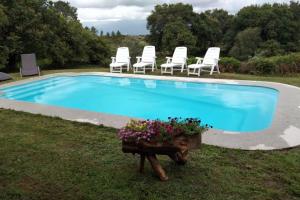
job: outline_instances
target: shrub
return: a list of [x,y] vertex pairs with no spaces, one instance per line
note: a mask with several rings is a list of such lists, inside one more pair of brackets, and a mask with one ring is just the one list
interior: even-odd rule
[[248,74],[256,74],[255,70],[255,66],[254,68],[253,63],[243,62],[242,62],[240,67],[239,69],[239,73]]
[[188,65],[195,64],[196,64],[197,60],[196,57],[190,57],[189,59],[188,57],[187,63]]
[[273,63],[270,59],[264,58],[253,58],[247,63],[250,65],[250,69],[255,69],[250,71],[254,72],[254,74],[274,74],[276,70],[276,66],[274,62]]
[[[253,74],[285,74],[300,73],[300,53],[290,53],[292,54],[278,56],[268,57],[270,58],[262,57],[255,57],[251,59],[247,62],[242,62],[239,67],[238,72],[242,73]],[[230,67],[226,67],[225,63],[223,69],[224,67],[226,71],[233,72]],[[225,62],[221,60],[220,63]]]
[[276,73],[281,74],[298,73],[300,72],[300,53],[294,53],[290,54],[282,56],[276,56],[268,59],[275,63],[276,67]]
[[232,57],[223,57],[225,58],[221,58],[221,60],[219,62],[220,66],[220,70],[223,72],[238,72],[241,65],[241,62],[238,60]]
[[46,59],[48,58],[44,59],[39,59],[38,58],[37,63],[40,68],[47,69],[52,68],[50,67],[53,62],[51,59]]

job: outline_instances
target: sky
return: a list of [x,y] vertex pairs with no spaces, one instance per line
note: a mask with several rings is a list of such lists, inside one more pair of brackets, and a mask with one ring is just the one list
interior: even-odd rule
[[287,3],[291,0],[187,0],[183,1],[175,0],[67,0],[70,4],[78,9],[78,17],[84,26],[95,26],[100,31],[108,32],[120,30],[124,34],[134,35],[147,34],[148,32],[146,28],[146,19],[157,4],[170,3],[185,3],[193,5],[195,13],[210,9],[218,8],[222,8],[232,13],[236,13],[241,8],[248,5],[268,3]]

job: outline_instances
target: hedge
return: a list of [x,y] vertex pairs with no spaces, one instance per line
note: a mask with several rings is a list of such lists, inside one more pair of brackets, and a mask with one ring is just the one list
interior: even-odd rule
[[268,57],[269,58],[263,57],[255,57],[251,59],[246,62],[240,62],[240,61],[236,59],[231,57],[227,57],[221,58],[220,63],[219,61],[220,69],[223,72],[230,72],[254,74],[285,74],[300,73],[300,52],[298,53],[293,53],[285,55],[280,56]]

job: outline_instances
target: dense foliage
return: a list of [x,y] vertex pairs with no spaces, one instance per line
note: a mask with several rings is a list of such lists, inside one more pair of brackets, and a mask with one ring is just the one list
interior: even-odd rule
[[290,53],[290,54],[268,57],[253,57],[247,61],[241,62],[235,58],[229,57],[225,57],[221,59],[219,63],[221,71],[226,72],[231,72],[253,74],[258,74],[256,75],[264,74],[262,75],[269,74],[291,74],[300,73],[300,53]]
[[0,68],[6,67],[7,70],[12,70],[17,67],[20,60],[20,54],[25,53],[36,53],[40,63],[42,66],[52,65],[52,67],[58,67],[76,63],[77,64],[84,63],[103,64],[108,62],[109,54],[109,49],[100,37],[97,36],[95,32],[83,27],[77,18],[77,13],[76,8],[72,7],[68,3],[61,1],[57,1],[53,2],[45,0],[0,0]]
[[[203,56],[209,46],[221,46],[221,56],[225,57],[220,62],[222,66],[221,70],[229,72],[256,73],[256,74],[277,73],[281,74],[299,72],[298,54],[293,54],[300,51],[300,3],[294,1],[284,4],[269,4],[248,6],[233,15],[222,9],[209,10],[204,12],[198,13],[194,11],[192,6],[183,3],[157,5],[148,18],[147,27],[151,33],[145,37],[141,36],[124,36],[119,31],[106,34],[102,32],[98,33],[95,28],[83,28],[77,17],[77,10],[68,3],[61,1],[37,0],[0,0],[0,71],[13,71],[19,67],[21,53],[36,53],[39,65],[43,68],[48,66],[52,68],[63,68],[67,66],[82,64],[95,64],[107,67],[111,57],[119,46],[129,46],[132,64],[135,62],[135,57],[141,55],[143,47],[148,44],[155,45],[158,57],[157,64],[164,62],[163,57],[171,54],[176,46],[187,46],[189,50],[189,58],[196,56]],[[195,59],[188,59],[189,64],[193,63]],[[276,60],[274,56],[279,56]]]
[[114,35],[112,34],[109,36],[103,36],[101,37],[106,44],[110,47],[111,51],[111,55],[116,55],[117,48],[120,47],[128,47],[130,51],[131,61],[133,64],[136,60],[136,56],[141,56],[144,46],[148,45],[148,43],[146,43],[144,37],[142,36],[130,36],[128,35],[124,36],[117,32],[118,33]]
[[232,56],[240,60],[246,60],[254,56],[272,56],[290,52],[295,52],[300,51],[300,3],[291,1],[289,4],[265,4],[261,6],[255,5],[242,8],[237,14],[233,15],[222,9],[217,9],[199,13],[194,12],[192,6],[180,3],[178,4],[169,4],[157,5],[148,18],[147,27],[151,33],[148,38],[149,42],[155,44],[159,50],[169,52],[174,46],[187,45],[192,55],[203,54],[209,46],[220,46],[223,54]]

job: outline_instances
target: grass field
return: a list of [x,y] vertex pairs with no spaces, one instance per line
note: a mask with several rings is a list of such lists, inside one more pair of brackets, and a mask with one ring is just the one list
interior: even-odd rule
[[[300,147],[288,150],[274,151],[247,151],[227,149],[205,145],[201,149],[194,151],[190,154],[189,161],[186,166],[177,166],[165,157],[160,157],[170,179],[168,182],[159,182],[147,163],[145,173],[140,175],[137,171],[137,157],[126,155],[121,152],[120,142],[116,136],[116,129],[67,121],[60,119],[0,109],[0,199],[98,199],[203,199],[207,200],[220,199],[252,199],[263,200],[272,199],[293,200],[300,199]],[[231,74],[222,74],[214,77],[221,78],[263,80],[287,83],[300,87],[300,76],[288,77],[265,77]],[[71,71],[99,71],[94,68],[70,70]],[[52,71],[43,71],[43,75],[59,71]],[[13,74],[14,78],[19,75]]]
[[[208,73],[204,73],[200,78],[216,78],[221,79],[219,78],[226,79],[248,80],[263,81],[279,82],[283,83],[293,85],[300,87],[300,74],[296,74],[291,76],[259,76],[244,74],[227,73],[215,74],[211,77]],[[44,70],[42,71],[42,75],[53,74],[51,73],[70,72],[109,72],[109,68],[102,68],[94,66],[82,66],[79,68],[75,69],[53,70]],[[15,80],[19,80],[21,79],[19,73],[12,73],[11,75],[14,79]],[[152,75],[161,75],[159,70],[158,70],[154,72],[147,72],[147,74]],[[174,76],[186,76],[186,73],[180,73],[176,72]],[[198,79],[197,78],[199,77],[193,76],[190,77]],[[131,73],[133,72],[128,72]]]

